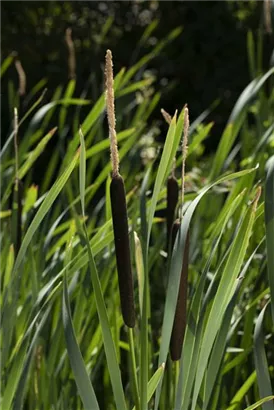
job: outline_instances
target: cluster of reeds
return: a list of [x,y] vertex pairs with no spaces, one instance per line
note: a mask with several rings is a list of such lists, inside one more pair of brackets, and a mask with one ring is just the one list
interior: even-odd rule
[[[145,97],[124,119],[124,108],[116,112],[118,131],[115,126],[114,88],[121,107],[127,107],[125,96],[142,90],[147,80],[140,80],[146,58],[127,70],[122,70],[113,78],[112,54],[106,51],[106,93],[101,95],[86,117],[81,114],[82,126],[79,134],[80,112],[68,119],[67,108],[74,104],[87,104],[86,100],[74,98],[76,79],[71,79],[62,93],[57,90],[50,104],[43,104],[43,95],[29,108],[28,103],[41,89],[19,101],[25,84],[18,60],[15,60],[21,84],[12,103],[11,130],[0,153],[3,185],[1,201],[1,266],[3,270],[1,289],[2,409],[109,409],[164,410],[169,409],[202,410],[273,408],[273,325],[274,309],[273,254],[274,165],[273,150],[273,95],[265,94],[264,86],[274,75],[273,67],[260,78],[253,78],[238,100],[222,135],[216,154],[204,155],[201,148],[204,140],[210,135],[212,124],[203,124],[203,115],[189,124],[187,105],[172,117],[162,109],[163,115],[169,125],[162,152],[153,163],[141,165],[138,142],[151,131],[151,119],[144,114],[152,112],[158,100]],[[35,163],[44,152],[53,134],[55,150],[43,172],[43,181],[37,187]],[[111,162],[108,152],[109,143],[102,120],[106,97],[111,153]],[[64,131],[73,118],[74,137],[69,142]],[[60,125],[57,133],[53,111],[60,103]],[[124,190],[135,186],[140,181],[140,197]],[[71,32],[67,30],[68,51],[73,54]],[[70,77],[75,77],[75,63],[70,55]],[[117,269],[118,287],[113,279],[113,266]],[[191,244],[191,268],[188,273],[190,240]],[[135,268],[137,273],[136,292],[133,279]],[[185,162],[189,169],[186,189]],[[17,101],[24,104],[24,115]],[[263,186],[263,197],[258,205],[261,190]],[[119,154],[123,167],[119,171]],[[105,183],[106,195],[101,190]],[[110,184],[108,177],[112,165]],[[97,172],[102,163],[102,173]]]
[[[110,191],[115,248],[120,295],[121,306],[124,323],[129,327],[134,327],[135,323],[135,313],[134,302],[133,281],[131,263],[128,220],[125,189],[123,177],[119,174],[119,157],[115,124],[114,86],[113,85],[113,64],[111,51],[107,50],[106,54],[105,75],[107,116],[108,120],[112,169]],[[166,212],[167,250],[171,252],[182,221],[184,199],[185,181],[185,163],[187,152],[187,147],[189,123],[188,107],[184,106],[184,131],[182,147],[181,197],[180,204],[178,204],[179,196],[179,185],[175,175],[176,159],[174,161],[172,172],[167,181],[167,208]],[[189,235],[188,235],[184,253],[178,298],[175,314],[170,346],[171,357],[173,361],[179,360],[181,356],[183,342],[186,324],[187,306],[188,255],[189,251]],[[162,114],[168,123],[171,124],[171,116],[162,109]],[[178,210],[180,211],[180,216],[176,219],[175,217]]]

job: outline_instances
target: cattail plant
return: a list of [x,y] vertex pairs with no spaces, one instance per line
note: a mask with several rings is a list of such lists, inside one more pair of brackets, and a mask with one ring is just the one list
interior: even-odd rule
[[74,43],[72,39],[72,30],[71,28],[67,28],[65,34],[65,40],[67,45],[68,51],[68,78],[70,79],[74,79],[76,76],[76,65],[75,48]]
[[[186,325],[187,309],[187,297],[188,275],[188,265],[189,243],[189,234],[188,232],[185,245],[179,290],[171,338],[170,347],[171,359],[174,361],[180,360]],[[182,146],[182,170],[181,197],[180,218],[175,221],[172,228],[172,247],[173,245],[177,234],[180,228],[182,220],[182,211],[184,200],[184,191],[185,169],[185,163],[187,152],[187,147],[189,123],[189,115],[187,106],[185,106],[184,119],[184,134]]]
[[271,16],[272,12],[271,8],[272,8],[271,0],[264,0],[264,17],[265,29],[268,34],[272,34],[272,24],[271,20],[272,20]]
[[16,54],[14,62],[15,63],[15,67],[17,72],[19,81],[18,92],[19,96],[21,97],[25,96],[26,92],[26,75],[20,60]]
[[113,82],[113,71],[112,54],[110,50],[107,50],[106,55],[105,73],[106,89],[106,98],[107,114],[109,130],[110,146],[112,170],[111,179],[110,192],[115,248],[121,305],[122,313],[125,324],[131,328],[135,326],[135,314],[133,288],[133,280],[131,266],[130,249],[128,227],[128,221],[126,199],[125,188],[123,179],[119,172],[119,157],[117,143],[117,139],[115,127],[114,89]]
[[14,108],[14,139],[15,161],[15,181],[13,187],[13,191],[11,196],[12,204],[12,222],[11,220],[12,228],[12,241],[14,246],[16,256],[21,246],[22,230],[21,226],[22,224],[22,196],[23,192],[22,183],[18,176],[18,169],[19,165],[18,154],[18,113],[17,108]]

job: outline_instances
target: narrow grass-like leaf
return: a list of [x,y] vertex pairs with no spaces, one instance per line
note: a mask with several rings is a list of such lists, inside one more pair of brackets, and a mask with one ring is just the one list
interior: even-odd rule
[[263,404],[269,402],[267,401],[272,401],[273,403],[274,399],[274,396],[270,396],[266,397],[258,401],[250,406],[249,406],[243,410],[254,410],[256,409]]
[[268,70],[263,76],[257,78],[249,84],[241,94],[236,103],[229,118],[228,123],[234,123],[239,116],[243,111],[244,109],[252,100],[257,94],[268,78],[274,74],[274,67]]
[[80,139],[80,158],[79,171],[80,191],[80,195],[82,211],[83,216],[85,216],[85,195],[86,175],[86,154],[84,137],[81,128],[79,129]]
[[253,80],[256,76],[255,57],[255,47],[253,34],[251,30],[249,30],[247,34],[247,48],[248,52],[249,68],[251,77]]
[[184,107],[181,111],[177,121],[176,122],[176,127],[174,135],[174,141],[172,141],[172,146],[170,155],[164,179],[167,179],[170,173],[171,169],[173,165],[174,158],[176,157],[176,153],[178,149],[178,147],[181,141],[182,137],[183,130],[184,124],[185,109]]
[[[41,330],[42,329],[49,314],[50,310],[49,308],[44,312],[39,324],[37,324],[37,318],[42,312],[43,306],[39,312],[35,319],[29,327],[27,332],[24,335],[20,341],[12,366],[10,370],[8,382],[6,387],[4,391],[3,398],[1,402],[1,408],[9,410],[15,395],[18,386],[17,399],[21,402],[23,399],[23,394],[24,386],[26,379],[23,374],[24,372],[26,376],[27,371],[33,351],[33,349],[36,343]],[[33,336],[30,347],[28,348],[30,338],[29,337],[34,326],[35,323],[36,327],[35,332]],[[19,408],[18,406],[13,408]]]
[[247,393],[255,382],[256,380],[256,373],[257,372],[253,371],[240,388],[232,399],[230,404],[229,407],[225,410],[238,410],[239,408],[239,406]]
[[[160,381],[163,376],[165,366],[164,362],[156,371],[151,378],[148,383],[148,387],[147,392],[148,393],[147,400],[147,404],[150,401]],[[131,410],[136,410],[136,407],[135,407]]]
[[27,173],[37,159],[43,152],[46,146],[55,133],[57,129],[57,127],[55,127],[47,133],[32,152],[30,152],[26,161],[19,169],[18,174],[19,178],[22,179]]
[[6,262],[4,278],[2,277],[3,292],[4,292],[9,283],[13,266],[14,262],[14,246],[12,245],[10,245],[8,256]]
[[197,131],[193,136],[191,139],[191,142],[189,143],[188,152],[188,156],[189,156],[193,153],[195,153],[196,148],[207,138],[208,138],[213,127],[214,123],[212,122],[211,122]]
[[25,200],[23,208],[23,214],[25,214],[34,207],[34,205],[37,199],[38,190],[38,186],[33,184],[28,189],[25,196]]
[[137,369],[135,351],[135,347],[133,329],[128,327],[129,345],[130,359],[132,375],[133,383],[133,393],[135,402],[136,410],[140,410],[140,402],[139,387],[138,382]]
[[1,64],[1,78],[13,62],[15,57],[14,53],[11,53],[8,57],[7,56]]
[[86,242],[88,254],[91,279],[93,287],[96,304],[102,330],[103,339],[104,345],[113,391],[115,401],[117,409],[126,410],[126,404],[123,389],[120,370],[117,358],[117,354],[115,350],[115,347],[111,332],[109,321],[106,308],[100,283],[94,259],[88,238],[87,232],[84,223],[84,235]]
[[11,210],[7,210],[5,211],[0,211],[0,219],[4,219],[10,217],[11,215]]
[[116,94],[116,97],[120,97],[129,93],[134,92],[145,87],[147,87],[153,83],[155,79],[153,77],[149,77],[149,78],[144,79],[131,84],[128,86],[124,88],[119,90]]
[[143,254],[144,278],[143,292],[142,305],[141,325],[140,346],[140,376],[139,374],[140,381],[139,383],[140,387],[141,409],[147,405],[146,399],[147,395],[148,364],[148,319],[149,311],[148,302],[148,297],[147,293],[149,285],[148,280],[148,263],[147,240],[147,236],[148,232],[147,227],[147,221],[146,194],[148,187],[151,174],[151,167],[149,167],[145,174],[141,187],[140,198],[140,205],[141,227],[141,246]]
[[[140,191],[140,206],[141,228],[141,241],[143,252],[143,257],[145,257],[146,253],[144,251],[146,247],[147,239],[147,209],[146,194],[149,184],[151,175],[152,167],[149,167],[146,172],[144,176]],[[144,263],[145,265],[145,260]]]
[[266,236],[267,258],[267,265],[269,285],[270,287],[271,303],[272,319],[274,324],[274,254],[273,250],[274,242],[274,156],[269,159],[267,166],[267,171],[265,189],[265,216]]
[[165,364],[163,363],[156,371],[149,381],[148,386],[148,402],[149,402],[157,388],[158,385],[163,376],[163,375],[165,368]]
[[[73,79],[69,81],[66,89],[64,95],[64,100],[69,100],[73,95],[75,89],[76,83],[75,79]],[[63,129],[64,127],[67,114],[67,105],[63,105],[61,108],[59,116],[59,127],[61,134],[63,131]]]
[[25,235],[15,262],[13,270],[13,274],[16,273],[22,262],[30,242],[41,223],[57,197],[66,183],[77,163],[79,154],[77,153],[72,161],[65,171],[52,187],[41,205],[34,218]]
[[[110,245],[113,240],[113,232],[103,236],[102,235],[94,236],[94,239],[96,236],[96,241],[91,240],[90,243],[93,254],[95,256],[100,252],[106,247]],[[74,257],[67,267],[69,268],[67,276],[69,277],[73,275],[74,272],[80,270],[88,264],[89,259],[86,248],[84,250],[83,255],[78,256]],[[45,296],[47,294],[57,288],[58,286],[57,284],[64,274],[65,268],[64,268],[40,290],[37,300],[38,305]]]
[[146,27],[146,28],[139,41],[139,46],[142,46],[140,45],[145,44],[151,35],[153,31],[157,28],[159,24],[159,20],[155,19]]
[[222,168],[226,158],[233,144],[243,122],[246,114],[247,108],[249,104],[259,91],[264,84],[267,79],[274,73],[274,68],[271,68],[265,75],[258,79],[258,78],[255,79],[247,86],[238,99],[234,107],[230,116],[226,127],[224,131],[217,149],[213,163],[210,178],[212,179],[217,177]]
[[256,147],[254,149],[252,155],[252,157],[255,161],[256,159],[256,155],[264,146],[268,141],[269,140],[274,137],[274,123],[268,127],[262,136]]
[[144,267],[142,250],[140,241],[138,236],[136,232],[134,232],[135,250],[135,259],[137,275],[138,284],[138,288],[140,311],[142,317],[142,309],[144,290]]
[[174,140],[174,136],[176,129],[176,116],[174,116],[171,122],[166,139],[158,170],[156,178],[151,202],[149,210],[148,221],[147,244],[148,249],[150,234],[151,232],[153,219],[157,203],[158,198],[164,179],[165,175],[167,171],[167,167],[171,160],[171,156]]
[[[264,345],[265,338],[263,332],[263,323],[264,317],[268,304],[266,304],[262,310],[258,318],[255,326],[254,337],[254,347],[255,365],[257,376],[257,380],[259,388],[260,396],[262,398],[273,394],[267,362],[267,358]],[[270,401],[262,405],[262,410],[274,410],[274,403]]]
[[66,98],[64,99],[60,99],[53,101],[49,102],[39,109],[32,119],[30,125],[31,129],[33,127],[37,127],[39,124],[45,117],[48,113],[59,105],[78,105],[82,106],[91,104],[91,102],[86,100],[80,99],[74,98],[76,99],[70,98]]
[[99,407],[92,384],[86,370],[82,355],[75,335],[71,315],[69,301],[67,282],[66,274],[65,272],[63,282],[63,292],[62,315],[63,322],[65,333],[66,344],[69,358],[76,382],[80,396],[86,410],[92,409],[96,410],[97,409],[99,410]]
[[[204,410],[208,408],[208,406],[211,396],[213,390],[216,385],[218,375],[222,360],[225,352],[225,348],[227,344],[227,338],[230,326],[232,316],[235,305],[237,301],[237,297],[239,292],[242,281],[242,279],[239,279],[236,291],[231,300],[227,308],[219,331],[214,344],[210,358],[206,374],[206,380],[204,392],[203,407]],[[238,278],[243,278],[245,275],[259,247],[258,246],[251,255],[248,260],[245,264]]]
[[41,317],[40,323],[36,323],[35,333],[32,338],[31,343],[25,356],[24,361],[24,365],[22,370],[22,374],[20,374],[20,379],[16,393],[14,404],[14,409],[19,409],[23,408],[24,399],[25,385],[27,381],[27,376],[33,355],[35,346],[37,345],[38,338],[48,318],[50,311],[49,307],[43,314],[42,319]]
[[9,371],[9,379],[6,387],[5,388],[3,392],[3,397],[1,403],[1,408],[6,410],[10,410],[12,403],[16,390],[23,368],[25,357],[27,351],[28,345],[28,340],[25,340],[21,346],[19,351],[17,355],[16,356],[16,360],[14,360],[12,367]]
[[[140,208],[141,218],[142,241],[143,249],[144,277],[144,285],[142,307],[140,346],[140,394],[141,410],[147,410],[147,397],[148,375],[148,370],[149,366],[148,361],[148,338],[149,328],[148,321],[150,314],[149,287],[148,264],[148,257],[149,239],[158,197],[164,178],[171,152],[176,125],[176,114],[171,121],[163,153],[161,158],[160,165],[157,175],[149,211],[148,223],[146,219],[146,203],[145,194],[150,174],[150,168],[148,169],[143,182],[141,190],[141,210]],[[169,141],[169,145],[167,145],[167,141]]]

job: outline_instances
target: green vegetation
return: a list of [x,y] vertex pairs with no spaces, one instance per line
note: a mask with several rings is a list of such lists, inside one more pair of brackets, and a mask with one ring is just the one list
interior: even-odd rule
[[[254,76],[237,100],[221,136],[215,154],[204,155],[204,141],[210,138],[214,124],[205,122],[210,109],[196,119],[190,117],[185,177],[182,182],[182,141],[186,135],[184,101],[167,124],[156,127],[151,118],[161,97],[152,75],[143,75],[143,67],[166,46],[165,41],[130,68],[116,72],[114,54],[114,82],[116,125],[121,171],[125,186],[134,290],[135,322],[129,319],[130,327],[125,326],[122,316],[116,262],[112,216],[111,171],[108,131],[105,116],[106,105],[104,91],[98,101],[89,101],[84,92],[79,97],[75,90],[77,79],[71,79],[65,87],[58,86],[50,102],[45,102],[44,81],[40,82],[29,92],[27,109],[12,84],[8,97],[12,126],[1,151],[2,194],[1,199],[1,307],[2,391],[1,406],[2,410],[17,409],[118,409],[249,410],[257,408],[273,410],[274,344],[273,340],[274,310],[273,248],[274,244],[274,148],[274,67],[258,77],[253,37],[249,34],[249,54]],[[169,353],[180,280],[186,246],[188,250],[188,285],[187,316],[181,359],[172,363]],[[167,182],[173,174],[185,188],[183,204],[170,208],[175,217],[183,215],[174,245],[167,249],[166,209],[167,205]],[[7,79],[15,57],[10,55],[2,64],[3,82]],[[160,131],[164,145],[156,140]]]

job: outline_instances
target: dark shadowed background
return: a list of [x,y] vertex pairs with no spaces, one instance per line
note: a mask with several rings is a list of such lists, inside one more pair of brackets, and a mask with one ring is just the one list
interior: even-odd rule
[[[268,67],[271,44],[271,37],[263,29],[263,1],[192,1],[65,1],[30,1],[10,2],[4,1],[2,5],[2,59],[14,51],[17,52],[27,76],[27,89],[29,90],[42,78],[47,78],[48,100],[57,84],[67,82],[67,48],[64,38],[66,28],[71,27],[76,53],[77,90],[79,94],[89,79],[93,83],[87,97],[95,101],[103,88],[102,75],[105,50],[110,47],[113,51],[116,73],[123,66],[130,66],[148,52],[176,27],[181,27],[182,31],[163,51],[144,68],[152,71],[157,79],[154,86],[160,89],[162,93],[159,109],[162,107],[171,112],[188,102],[191,112],[191,119],[195,118],[215,101],[219,101],[219,105],[214,111],[211,119],[215,121],[214,135],[206,149],[213,149],[231,109],[240,93],[250,80],[247,47],[247,33],[252,30],[256,42],[256,36],[264,36],[263,47],[264,64]],[[3,130],[7,130],[10,123],[7,105],[2,104]],[[2,84],[3,96],[8,92],[8,80],[6,76]],[[18,83],[15,67],[9,73],[9,78]],[[146,31],[146,39],[142,42],[144,32],[149,26],[154,28],[151,33]],[[159,115],[159,110],[155,110],[155,115]]]

